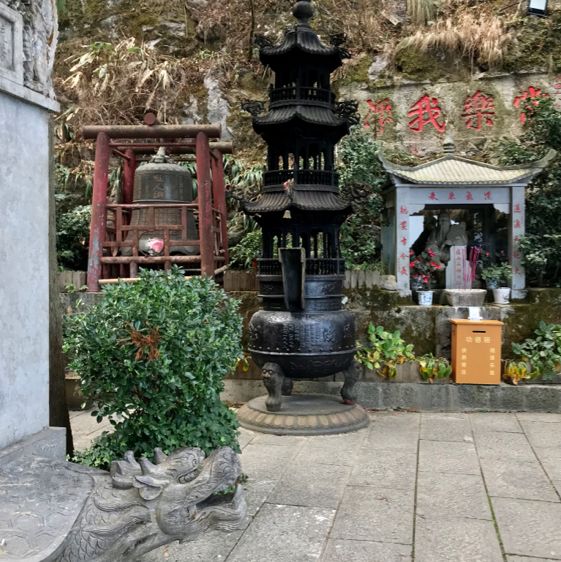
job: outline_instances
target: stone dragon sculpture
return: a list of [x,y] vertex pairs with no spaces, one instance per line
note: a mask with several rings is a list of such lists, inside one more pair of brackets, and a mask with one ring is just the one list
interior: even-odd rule
[[[160,546],[178,540],[182,542],[192,540],[209,528],[228,530],[238,528],[245,518],[246,506],[242,489],[237,483],[241,470],[238,456],[227,446],[214,451],[207,459],[202,450],[195,448],[178,449],[166,457],[159,448],[155,450],[155,465],[146,459],[136,460],[131,452],[126,453],[124,460],[112,462],[110,473],[81,468],[74,469],[88,472],[95,481],[93,490],[86,499],[79,514],[62,544],[44,560],[55,562],[114,562],[118,560],[132,560]],[[225,492],[229,487],[236,491],[229,494]]]

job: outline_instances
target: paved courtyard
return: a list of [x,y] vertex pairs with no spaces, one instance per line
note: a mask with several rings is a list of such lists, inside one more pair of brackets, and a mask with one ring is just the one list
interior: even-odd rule
[[[372,412],[370,427],[353,434],[324,437],[280,437],[241,430],[242,468],[249,478],[245,484],[249,515],[244,529],[228,534],[213,532],[191,543],[169,545],[143,557],[144,562],[168,561],[289,562],[320,561],[389,562],[541,562],[561,559],[561,414],[505,414],[487,413],[455,414]],[[72,414],[77,448],[84,447],[100,429],[86,412]]]

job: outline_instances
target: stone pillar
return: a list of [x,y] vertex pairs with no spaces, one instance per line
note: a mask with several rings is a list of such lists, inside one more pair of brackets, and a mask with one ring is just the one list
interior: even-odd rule
[[407,296],[411,294],[410,285],[409,250],[411,243],[409,239],[409,188],[400,187],[396,189],[395,204],[395,217],[394,236],[395,244],[394,248],[395,262],[395,272],[397,283],[397,287],[400,295]]
[[519,241],[525,232],[525,188],[521,185],[516,185],[511,187],[511,212],[509,218],[509,260],[512,267],[513,274],[512,279],[512,299],[522,299],[526,297],[525,276],[525,270],[521,263],[521,256],[519,248]]
[[[65,452],[64,429],[49,433],[49,174],[51,165],[50,138],[50,113],[59,110],[58,105],[50,95],[52,91],[50,77],[56,39],[56,15],[52,11],[53,3],[49,0],[30,0],[16,11],[0,3],[0,120],[2,127],[0,138],[0,175],[2,187],[0,191],[0,212],[2,216],[2,237],[0,253],[2,268],[2,306],[0,313],[0,449],[21,441],[36,443],[38,449],[51,451],[54,456],[63,457]],[[45,436],[40,441],[33,434]]]

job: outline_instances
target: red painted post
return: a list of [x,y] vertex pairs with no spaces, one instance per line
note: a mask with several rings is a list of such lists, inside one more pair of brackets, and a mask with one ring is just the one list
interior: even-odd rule
[[214,276],[214,261],[213,250],[214,248],[212,226],[212,208],[211,191],[210,168],[210,158],[209,143],[207,135],[201,132],[196,135],[196,166],[198,191],[199,221],[199,230],[201,265],[201,275]]
[[101,260],[103,249],[103,243],[105,235],[105,228],[109,164],[110,152],[108,134],[101,133],[97,136],[96,143],[92,203],[87,280],[88,291],[96,292],[99,291],[99,280],[101,276]]
[[217,150],[213,150],[212,167],[213,199],[214,206],[220,213],[221,221],[220,219],[221,238],[223,245],[225,264],[227,264],[229,259],[228,256],[227,213],[227,208],[226,204],[224,178],[223,159],[221,152]]
[[134,178],[136,167],[136,156],[133,149],[130,148],[125,151],[126,158],[124,161],[123,180],[122,203],[125,204],[131,204],[133,199]]

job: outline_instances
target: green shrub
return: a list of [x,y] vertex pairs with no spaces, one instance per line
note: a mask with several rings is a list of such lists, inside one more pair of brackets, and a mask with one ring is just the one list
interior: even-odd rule
[[126,450],[133,450],[137,455],[148,454],[157,446],[166,451],[182,446],[196,446],[208,451],[226,444],[237,449],[237,418],[219,399],[224,376],[233,369],[241,355],[241,318],[237,311],[238,302],[229,297],[209,279],[201,277],[185,279],[180,269],[175,267],[169,272],[143,270],[137,283],[106,286],[103,301],[85,312],[69,317],[66,324],[64,348],[70,359],[70,367],[80,376],[84,396],[97,404],[97,410],[93,413],[99,421],[107,417],[115,429],[114,433],[105,434],[78,458],[93,466],[106,466],[111,459],[121,457]]
[[432,383],[436,380],[449,378],[452,372],[452,368],[448,360],[443,357],[436,357],[430,353],[419,357],[417,359],[419,366],[419,372],[422,379]]
[[529,338],[520,343],[512,343],[512,349],[513,353],[518,360],[525,363],[529,363],[531,370],[527,378],[533,378],[541,376],[545,378],[552,377],[561,372],[561,324],[548,324],[541,320],[538,326],[534,333],[535,338]]
[[338,148],[340,182],[342,197],[353,204],[353,213],[342,226],[340,236],[342,253],[348,268],[365,268],[379,262],[381,250],[380,234],[381,214],[384,207],[383,203],[382,190],[389,180],[378,156],[378,146],[372,136],[359,127],[355,127],[350,134],[341,141]]
[[56,233],[58,264],[65,269],[78,270],[87,270],[87,265],[90,223],[91,217],[91,205],[80,205],[58,215]]
[[397,373],[397,365],[402,364],[408,360],[414,360],[413,344],[406,344],[399,331],[389,332],[384,330],[383,326],[375,326],[370,322],[367,334],[368,340],[366,346],[357,341],[357,349],[356,358],[357,362],[372,370],[377,370],[379,375],[389,379],[395,377]]

